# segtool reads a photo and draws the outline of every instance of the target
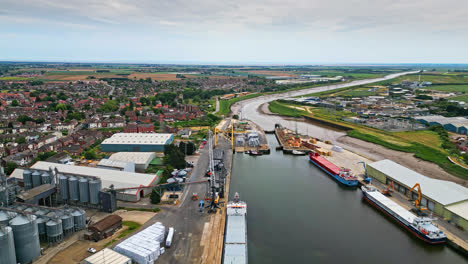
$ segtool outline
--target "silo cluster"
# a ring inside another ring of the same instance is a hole
[[[23,170],[23,175],[24,189],[27,190],[37,187],[44,184],[54,184],[54,180],[53,176],[49,171],[29,170]]]
[[[40,241],[51,243],[59,243],[63,241],[64,237],[68,236],[79,230],[86,228],[86,215],[84,210],[77,208],[49,208],[38,206],[20,204],[16,204],[8,208],[0,208],[0,263],[31,263],[40,256]]]
[[[100,179],[93,178],[89,177],[81,177],[73,175],[67,176],[68,175],[59,174],[58,185],[60,196],[63,202],[67,203],[68,202],[79,203],[83,205],[92,205],[97,206],[99,203],[99,191],[101,190],[102,184]]]

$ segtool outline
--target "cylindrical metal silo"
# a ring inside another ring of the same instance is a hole
[[[39,237],[41,241],[45,241],[47,240],[46,225],[47,220],[43,218],[39,217],[36,222],[37,222]]]
[[[7,206],[8,196],[8,189],[2,186],[0,186],[0,205],[2,205]]]
[[[101,181],[100,179],[94,179],[89,182],[90,204],[97,205],[99,202],[99,191],[100,191],[102,186]]]
[[[78,201],[79,199],[79,187],[78,180],[76,177],[72,176],[68,178],[69,190],[69,199],[72,201]]]
[[[28,190],[32,188],[32,172],[29,170],[25,170],[23,171],[23,175],[24,189],[27,190]]]
[[[60,174],[59,177],[59,188],[60,196],[63,201],[67,201],[69,198],[69,193],[68,178],[62,174]]]
[[[42,216],[43,216],[49,213],[49,211],[43,208],[40,209],[35,212],[35,215]]]
[[[18,215],[10,221],[10,225],[13,231],[17,262],[22,263],[30,263],[39,257],[40,253],[40,249],[38,229],[36,221],[36,217],[33,215],[26,216],[24,215]]]
[[[43,172],[41,175],[41,184],[50,184],[52,183],[52,179],[51,175],[47,172]]]
[[[5,264],[16,264],[16,257],[14,239],[13,232],[11,227],[1,227],[0,225],[0,263]]]
[[[22,205],[16,205],[16,208],[14,209],[21,211],[25,210],[27,207],[28,206]]]
[[[88,179],[86,178],[82,178],[79,180],[79,184],[80,202],[83,203],[88,203],[89,201],[89,192]]]
[[[67,213],[65,213],[61,218],[62,222],[63,232],[64,236],[67,236],[73,233],[74,231],[74,218],[71,214]]]
[[[0,225],[4,225],[5,226],[9,225],[9,221],[17,215],[15,212],[4,211],[0,211]]]
[[[86,219],[85,212],[82,210],[77,208],[75,211],[73,211],[72,215],[74,219],[75,232],[76,231],[81,230],[85,228],[86,226]]]
[[[29,208],[25,208],[24,211],[29,213],[33,213],[35,210],[35,208],[33,207],[27,207]]]
[[[39,171],[34,171],[32,174],[32,188],[34,188],[41,185],[41,172]]]
[[[51,219],[53,220],[49,220],[46,224],[46,228],[47,238],[49,243],[55,243],[63,241],[63,232],[62,221],[59,219]]]

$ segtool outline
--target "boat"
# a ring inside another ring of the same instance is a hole
[[[264,155],[260,152],[250,150],[248,154],[252,156],[259,156]]]
[[[302,151],[296,150],[292,150],[292,154],[295,155],[306,155],[306,153]]]
[[[247,221],[246,217],[247,213],[247,203],[239,199],[239,195],[236,191],[233,201],[228,201],[226,208],[227,219],[224,246],[224,251],[223,264],[240,263],[244,264],[248,264],[247,232]]]
[[[383,212],[387,215],[395,220],[407,230],[420,239],[430,244],[441,244],[446,242],[446,234],[433,224],[433,219],[426,217],[418,217],[396,203],[380,192],[375,187],[367,185],[369,186],[362,186],[361,188],[364,198],[372,205]]]
[[[353,187],[358,186],[358,180],[356,176],[351,174],[350,170],[346,168],[340,168],[334,164],[322,157],[319,153],[315,152],[309,152],[309,161],[321,169],[336,180],[344,185]]]

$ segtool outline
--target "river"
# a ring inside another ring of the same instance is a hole
[[[272,151],[271,155],[253,157],[240,153],[234,155],[233,167],[230,186],[231,198],[238,191],[242,200],[248,202],[248,237],[249,263],[259,264],[266,263],[380,263],[426,263],[449,264],[466,263],[465,258],[446,246],[430,246],[412,236],[391,220],[362,200],[362,194],[355,189],[348,189],[340,186],[332,179],[307,161],[306,157],[293,156],[274,151],[278,143],[273,135],[267,135]]]

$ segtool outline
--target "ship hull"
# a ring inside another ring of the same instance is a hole
[[[385,214],[390,217],[395,221],[402,226],[413,235],[427,243],[436,245],[437,244],[442,244],[446,242],[446,238],[435,239],[431,239],[426,236],[418,230],[409,224],[408,222],[401,218],[393,212],[384,206],[382,206],[379,202],[374,200],[373,198],[368,196],[368,194],[364,191],[362,191],[364,199],[376,208]]]
[[[313,160],[313,159],[309,157],[309,161],[316,166],[333,178],[340,183],[346,186],[350,187],[354,187],[358,186],[358,181],[356,180],[348,181],[342,178],[338,175],[332,172],[331,172],[321,165]]]

